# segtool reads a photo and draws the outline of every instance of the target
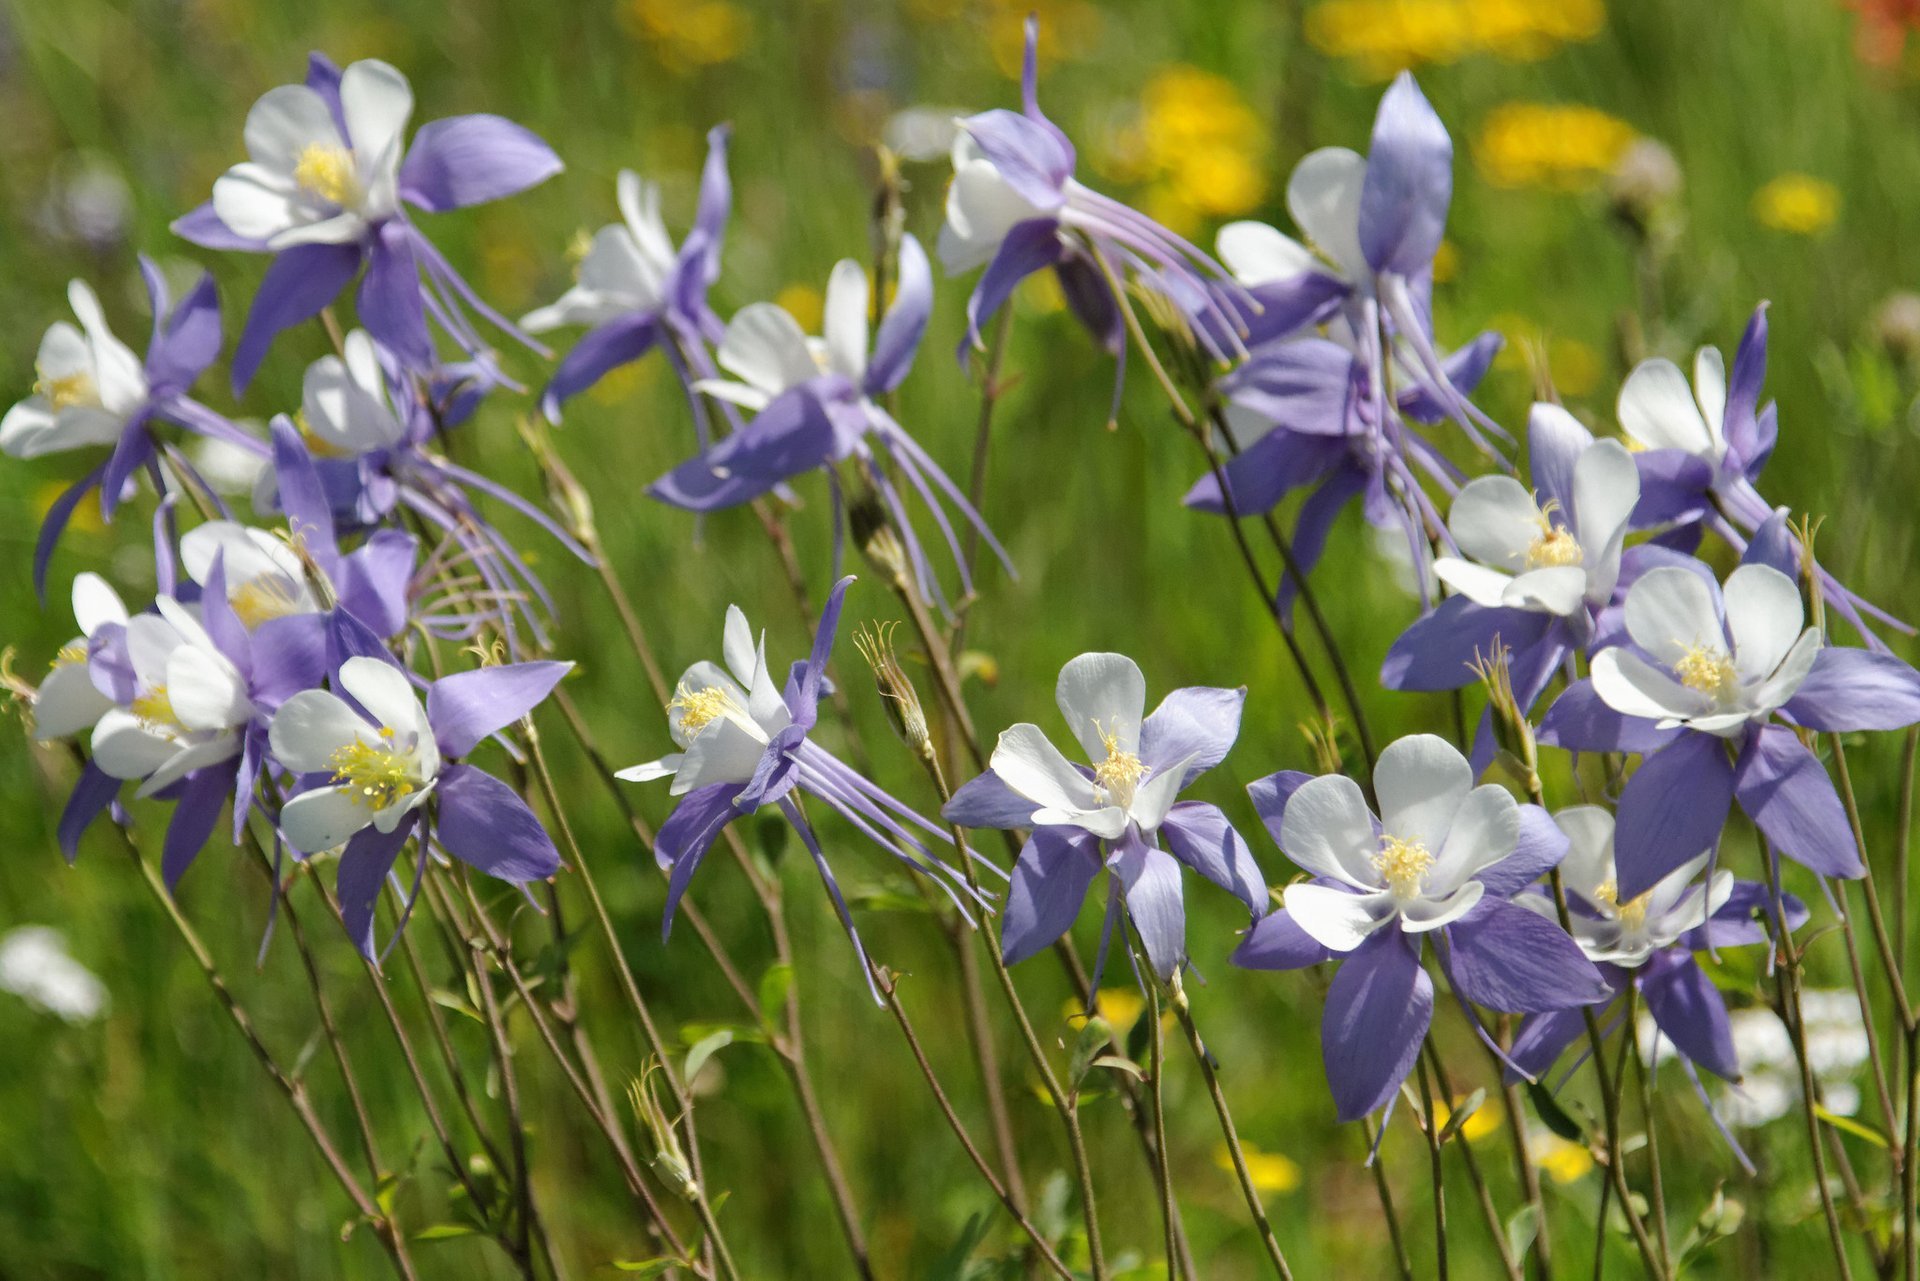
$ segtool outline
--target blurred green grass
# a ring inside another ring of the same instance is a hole
[[[307,49],[390,59],[413,79],[420,119],[482,109],[518,119],[555,143],[568,172],[513,203],[430,220],[429,233],[511,314],[559,292],[572,236],[611,219],[614,171],[628,165],[668,182],[669,222],[685,225],[703,130],[731,119],[737,201],[719,307],[822,284],[835,258],[867,255],[874,122],[910,104],[969,109],[1012,102],[1001,7],[953,3],[683,6],[711,25],[661,37],[646,5],[372,2],[259,7],[237,0],[12,2],[0,27],[0,390],[24,395],[37,342],[74,274],[96,283],[123,338],[144,341],[133,252],[208,263],[220,278],[231,336],[261,264],[195,253],[165,229],[238,153],[240,120],[259,92],[300,75]],[[1495,321],[1550,337],[1570,404],[1607,426],[1634,289],[1633,261],[1599,194],[1491,187],[1471,162],[1478,126],[1506,101],[1588,103],[1671,147],[1686,178],[1657,349],[1683,360],[1700,340],[1731,346],[1755,301],[1774,302],[1771,381],[1784,426],[1768,494],[1828,519],[1824,557],[1872,599],[1920,615],[1913,380],[1870,345],[1870,318],[1887,292],[1920,282],[1920,140],[1913,83],[1861,67],[1838,4],[1763,0],[1726,11],[1645,0],[1609,5],[1601,32],[1530,63],[1481,55],[1419,73],[1458,142],[1454,279],[1438,292],[1440,337],[1454,342]],[[0,751],[0,924],[54,924],[113,993],[110,1017],[76,1028],[0,1000],[0,1195],[0,1273],[24,1277],[383,1276],[385,1264],[366,1231],[339,1242],[346,1209],[119,851],[97,835],[70,872],[51,841],[65,766],[19,741]],[[1275,884],[1288,873],[1243,800],[1245,781],[1309,761],[1296,726],[1310,711],[1218,524],[1178,507],[1196,464],[1137,369],[1117,432],[1102,431],[1111,371],[1061,313],[1024,296],[1006,365],[1019,379],[998,416],[986,512],[1022,570],[1018,583],[989,572],[970,640],[999,673],[972,693],[983,731],[1048,713],[1053,674],[1077,651],[1114,647],[1139,657],[1155,695],[1182,683],[1249,685],[1242,744],[1202,790],[1241,821]],[[1233,3],[1050,5],[1042,103],[1082,143],[1083,173],[1156,71],[1187,63],[1230,80],[1270,132],[1257,157],[1270,194],[1252,213],[1285,224],[1278,197],[1291,161],[1312,145],[1363,146],[1380,84],[1299,44],[1286,6]],[[784,859],[814,1068],[885,1275],[926,1276],[975,1214],[995,1214],[864,988],[809,869]],[[1219,1054],[1243,1134],[1305,1172],[1271,1207],[1301,1276],[1383,1268],[1378,1219],[1356,1129],[1334,1127],[1320,1071],[1314,982],[1228,969],[1236,913],[1225,896],[1199,886],[1188,896],[1198,1016]],[[697,546],[687,517],[641,500],[640,488],[690,449],[684,404],[657,362],[578,404],[556,440],[594,495],[606,541],[669,669],[714,652],[725,603],[742,603],[777,653],[800,653],[807,632],[749,513],[714,517]],[[755,1276],[840,1276],[845,1258],[800,1125],[772,1060],[746,1045],[725,1050],[701,1127],[730,1238]],[[1747,1186],[1682,1084],[1669,1089],[1670,1187],[1682,1224],[1722,1178],[1761,1226],[1701,1262],[1702,1276],[1822,1266],[1794,1122],[1767,1132],[1776,1190]],[[727,989],[689,935],[659,944],[660,884],[572,752],[555,742],[556,764],[643,985],[672,1025],[732,1018]],[[72,634],[59,583],[98,567],[136,598],[152,583],[139,523],[71,535],[56,563],[54,603],[38,608],[27,573],[38,510],[74,466],[67,459],[0,466],[0,606],[26,672]],[[564,1087],[529,1036],[519,1057],[533,1097],[538,1191],[577,1274],[645,1250],[614,1170],[573,1124]],[[571,689],[620,762],[657,755],[665,728],[593,578],[538,533],[505,518],[556,590],[562,653],[582,665]],[[231,851],[210,849],[180,895],[277,1051],[312,1052],[312,1005],[285,939],[252,971],[265,910],[262,880]],[[444,1218],[444,1178],[356,958],[317,916],[309,921],[391,1166],[417,1165],[400,1203],[414,1226]],[[1257,1276],[1258,1257],[1192,1065],[1177,1061],[1168,1081],[1183,1205],[1207,1276]],[[1349,662],[1365,684],[1415,606],[1350,513],[1316,580]],[[907,974],[902,989],[977,1133],[983,1129],[962,1029],[941,1015],[952,972],[924,916],[870,912],[862,924],[875,955]],[[900,417],[956,475],[965,473],[978,392],[953,360],[966,283],[947,282]],[[1112,1246],[1156,1258],[1157,1212],[1126,1122],[1110,1102],[1090,1122]],[[48,224],[47,198],[81,152],[112,165],[132,190],[127,234],[88,246]],[[1821,236],[1789,236],[1755,221],[1754,191],[1784,171],[1812,172],[1840,191],[1838,222]],[[736,870],[715,862],[692,892],[753,974],[771,954]],[[575,953],[614,1070],[637,1072],[642,1054],[593,941]],[[505,403],[484,413],[460,443],[464,455],[537,494]],[[933,801],[856,679],[856,714],[880,781],[930,809]],[[318,332],[283,340],[241,410],[259,417],[292,404]],[[1417,1139],[1398,1125],[1386,1148],[1416,1259],[1429,1240]],[[1872,839],[1890,839],[1897,743],[1867,742],[1856,762]],[[1373,693],[1369,712],[1382,736],[1451,725],[1445,699]],[[1024,1088],[1016,1101],[1034,1187],[1066,1161],[1041,1101]],[[810,483],[792,526],[817,597],[826,583],[825,493]],[[418,1247],[431,1276],[508,1275],[496,1255],[459,1239]],[[931,243],[945,180],[940,164],[910,164],[909,227]],[[1598,1185],[1591,1175],[1551,1191],[1565,1249],[1586,1238]],[[1492,1265],[1465,1183],[1449,1189],[1464,1276]],[[1048,962],[1019,973],[1031,1007],[1062,1037],[1066,988]],[[1499,369],[1481,400],[1504,423],[1521,423],[1531,383],[1518,362]],[[852,884],[889,884],[879,859],[831,828]],[[309,1072],[335,1132],[351,1132],[324,1049]],[[891,616],[892,602],[868,583],[850,599],[850,619]],[[1484,1081],[1484,1061],[1450,1024],[1458,1074]],[[634,790],[651,821],[666,812],[662,791]],[[465,1053],[485,1055],[477,1027],[455,1026]],[[1481,1160],[1507,1180],[1497,1135]],[[201,391],[224,408],[222,368]]]

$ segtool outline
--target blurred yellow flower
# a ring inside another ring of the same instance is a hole
[[[1106,988],[1099,991],[1096,998],[1095,1012],[1106,1021],[1117,1037],[1123,1036],[1139,1018],[1145,1008],[1145,1001],[1136,988]],[[1069,1000],[1063,1010],[1069,1025],[1078,1027],[1085,1023],[1084,1009],[1078,1000]]]
[[[781,289],[772,301],[789,313],[807,334],[820,333],[825,299],[820,289],[806,283],[792,283]]]
[[[1300,1187],[1302,1172],[1296,1162],[1281,1154],[1264,1152],[1251,1142],[1243,1141],[1242,1148],[1249,1175],[1256,1190],[1263,1193],[1285,1193]],[[1218,1168],[1231,1173],[1235,1171],[1231,1151],[1224,1142],[1214,1148],[1214,1162]]]
[[[1191,233],[1205,219],[1243,214],[1258,206],[1267,193],[1267,179],[1262,163],[1269,139],[1263,121],[1229,80],[1190,66],[1175,65],[1159,71],[1143,90],[1136,120],[1110,137],[1098,164],[1103,175],[1145,187],[1142,203],[1148,213],[1180,234]]]
[[[725,0],[627,0],[623,13],[628,29],[647,43],[662,65],[674,70],[686,71],[729,62],[740,56],[751,38],[751,16],[740,7]]]
[[[1508,339],[1495,360],[1495,367],[1530,377],[1538,363],[1543,359],[1553,387],[1562,395],[1578,398],[1588,395],[1598,387],[1603,371],[1602,357],[1592,346],[1575,338],[1553,335],[1536,322],[1523,316],[1505,313],[1494,318],[1491,326]]]
[[[1307,13],[1306,30],[1309,41],[1324,54],[1353,61],[1362,74],[1385,79],[1401,69],[1428,63],[1449,63],[1480,52],[1509,61],[1536,61],[1565,44],[1592,39],[1605,25],[1603,0],[1326,0]]]
[[[1432,265],[1432,275],[1435,283],[1448,283],[1457,277],[1460,257],[1457,246],[1451,241],[1443,239],[1437,249]]]
[[[101,532],[105,527],[98,502],[84,501],[74,507],[68,522],[68,529],[90,533]],[[37,486],[33,495],[33,507],[37,516],[43,517],[69,486],[66,482],[50,481]]]
[[[1575,104],[1515,103],[1500,105],[1486,120],[1473,149],[1477,166],[1488,182],[1501,187],[1539,186],[1557,190],[1580,190],[1592,187],[1608,174],[1636,135],[1629,124],[1594,108]]]
[[[1496,1132],[1501,1125],[1504,1115],[1503,1105],[1497,1095],[1489,1094],[1482,1099],[1481,1105],[1461,1124],[1460,1135],[1471,1142],[1476,1142]],[[1437,1125],[1444,1128],[1452,1114],[1452,1107],[1464,1103],[1467,1096],[1455,1096],[1451,1106],[1445,1102],[1436,1101],[1434,1107]]]
[[[1760,188],[1753,200],[1754,215],[1764,225],[1772,229],[1799,235],[1815,235],[1833,224],[1840,212],[1841,194],[1833,184],[1804,173],[1790,172],[1779,175]]]
[[[1578,1181],[1594,1168],[1595,1162],[1591,1153],[1585,1145],[1565,1139],[1547,1132],[1537,1132],[1529,1136],[1528,1147],[1535,1164],[1556,1183],[1567,1184]]]

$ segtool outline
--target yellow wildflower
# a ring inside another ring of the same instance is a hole
[[[1268,139],[1264,122],[1230,81],[1192,66],[1174,65],[1157,72],[1143,91],[1136,120],[1110,137],[1098,160],[1103,175],[1145,187],[1142,204],[1149,214],[1179,233],[1190,233],[1205,219],[1238,215],[1256,208],[1268,192],[1263,159]]]
[[[1831,183],[1804,173],[1790,172],[1775,177],[1757,192],[1753,201],[1754,216],[1764,225],[1775,230],[1806,236],[1818,234],[1833,224],[1839,213],[1841,200],[1839,191]]]
[[[1593,38],[1605,25],[1603,0],[1326,0],[1308,11],[1305,30],[1310,43],[1327,55],[1352,61],[1364,75],[1384,79],[1405,68],[1432,63],[1447,64],[1478,53],[1510,61],[1536,61],[1563,45]]]
[[[658,60],[670,69],[684,71],[727,63],[741,56],[751,37],[751,16],[740,7],[725,0],[629,0],[624,16],[629,30],[649,45]]]
[[[1281,1154],[1264,1152],[1252,1143],[1242,1140],[1242,1151],[1254,1188],[1261,1193],[1286,1193],[1300,1187],[1302,1172],[1296,1162]],[[1230,1173],[1235,1171],[1231,1152],[1225,1143],[1216,1144],[1213,1156],[1217,1167]]]
[[[1499,187],[1539,186],[1557,190],[1581,190],[1594,186],[1611,171],[1636,134],[1630,125],[1595,108],[1571,104],[1508,103],[1496,109],[1483,125],[1473,150],[1478,168],[1487,181]]]
[[[820,332],[823,317],[824,297],[821,291],[812,285],[796,282],[781,289],[774,299],[775,304],[788,312],[799,324],[802,330],[810,334]]]

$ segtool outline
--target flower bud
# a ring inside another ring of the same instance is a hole
[[[925,714],[916,689],[899,662],[891,636],[898,622],[889,622],[870,627],[863,624],[854,634],[854,644],[872,670],[877,688],[895,731],[909,747],[922,756],[931,756],[934,750]]]
[[[1608,193],[1615,214],[1632,226],[1644,231],[1678,195],[1683,185],[1683,174],[1672,152],[1664,144],[1649,138],[1639,138],[1632,142],[1621,154],[1607,180]]]
[[[629,1083],[628,1094],[637,1118],[653,1149],[650,1165],[665,1185],[686,1201],[695,1202],[702,1196],[699,1184],[693,1179],[690,1165],[680,1144],[674,1122],[667,1117],[655,1094],[651,1077],[661,1067],[656,1063],[650,1065],[640,1078]]]
[[[1537,749],[1533,730],[1525,711],[1519,704],[1511,683],[1510,650],[1496,639],[1491,654],[1477,656],[1472,666],[1487,689],[1491,714],[1491,726],[1500,751],[1514,762],[1524,778],[1531,780],[1537,778]]]

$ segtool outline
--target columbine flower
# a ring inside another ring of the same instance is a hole
[[[959,567],[963,591],[971,591],[971,580],[956,536],[941,505],[942,497],[959,511],[1012,570],[1003,550],[961,489],[878,402],[906,377],[930,316],[933,284],[925,252],[911,234],[901,238],[898,287],[875,336],[868,338],[869,286],[865,270],[850,258],[835,265],[826,294],[823,339],[809,338],[791,314],[774,303],[752,303],[733,317],[718,348],[718,363],[739,381],[709,378],[695,382],[695,390],[755,412],[752,421],[656,482],[648,492],[656,498],[687,510],[708,511],[741,504],[800,474],[856,458],[901,535],[924,598],[939,600],[939,590],[899,492],[880,462],[892,462],[931,511]]]
[[[101,1016],[108,1004],[108,992],[102,981],[69,953],[63,936],[50,926],[21,925],[0,936],[0,989],[16,994],[37,1009],[48,1012],[69,1023],[85,1023]]]
[[[1246,844],[1217,806],[1175,799],[1196,777],[1222,762],[1237,737],[1246,690],[1191,686],[1173,691],[1146,717],[1144,676],[1132,659],[1112,652],[1078,655],[1062,669],[1056,688],[1057,706],[1092,767],[1074,765],[1032,724],[1016,724],[1000,734],[987,772],[960,789],[942,813],[962,827],[1032,828],[1013,872],[1002,928],[1002,957],[1011,965],[1060,938],[1073,924],[1091,883],[1103,868],[1111,873],[1096,983],[1122,903],[1143,940],[1157,978],[1167,982],[1186,964],[1185,915],[1180,868],[1182,864],[1238,896],[1256,919],[1266,908],[1265,882]]]
[[[1076,149],[1063,132],[1040,111],[1037,101],[1037,20],[1028,18],[1022,77],[1023,111],[992,110],[961,119],[953,150],[954,174],[937,251],[949,275],[987,265],[967,304],[968,332],[959,352],[964,360],[969,343],[980,343],[980,327],[1006,303],[1016,285],[1028,276],[1051,267],[1076,315],[1106,350],[1119,355],[1124,341],[1122,314],[1096,254],[1116,273],[1131,263],[1154,287],[1193,304],[1201,320],[1195,330],[1219,360],[1241,353],[1244,296],[1238,289],[1215,290],[1206,279],[1225,275],[1207,255],[1146,216],[1075,181]]]
[[[1857,878],[1864,871],[1839,799],[1820,762],[1776,715],[1813,730],[1836,731],[1900,728],[1920,720],[1920,674],[1889,654],[1823,647],[1819,631],[1806,627],[1800,594],[1790,576],[1757,556],[1793,554],[1781,521],[1749,547],[1749,559],[1719,588],[1702,565],[1650,569],[1629,588],[1623,612],[1629,644],[1611,646],[1593,657],[1591,679],[1570,685],[1542,720],[1540,741],[1576,750],[1639,751],[1644,759],[1621,793],[1618,809],[1621,893],[1637,897],[1702,850],[1715,848],[1730,805],[1735,799],[1777,849],[1825,875]]]
[[[1616,994],[1635,987],[1660,1033],[1691,1063],[1732,1081],[1741,1071],[1723,998],[1694,959],[1695,951],[1769,941],[1773,908],[1764,885],[1736,881],[1731,871],[1717,871],[1704,881],[1698,879],[1711,857],[1703,851],[1637,897],[1622,896],[1615,864],[1613,816],[1597,806],[1576,806],[1553,816],[1570,841],[1561,869],[1573,936]],[[1523,1021],[1509,1054],[1517,1075],[1541,1076],[1585,1030],[1585,1015],[1577,1009],[1538,1014]],[[1557,907],[1543,892],[1532,892],[1515,900],[1555,920]],[[1805,907],[1789,895],[1782,900],[1789,932],[1808,919]],[[1609,1022],[1604,1011],[1594,1010],[1604,1026]]]
[[[1431,1021],[1434,987],[1421,962],[1425,937],[1433,935],[1442,968],[1459,998],[1511,1013],[1576,1008],[1604,998],[1609,990],[1579,948],[1558,926],[1508,900],[1560,861],[1567,841],[1538,807],[1521,806],[1499,785],[1473,786],[1473,769],[1459,752],[1436,736],[1418,735],[1398,740],[1381,753],[1373,776],[1383,813],[1376,820],[1356,783],[1340,774],[1312,778],[1286,771],[1250,786],[1255,805],[1284,852],[1315,879],[1287,887],[1283,909],[1258,921],[1232,957],[1236,966],[1289,970],[1344,956],[1329,992],[1323,1022],[1323,1057],[1341,1120],[1355,1119],[1389,1102],[1411,1069]]]
[[[204,247],[275,253],[233,358],[233,386],[244,389],[276,334],[317,314],[366,266],[357,301],[361,323],[410,366],[424,371],[434,365],[428,313],[470,354],[485,349],[455,299],[517,336],[512,324],[489,310],[425,237],[412,226],[404,206],[437,213],[511,196],[546,180],[563,167],[550,148],[522,127],[493,115],[458,116],[428,123],[408,146],[404,134],[414,106],[411,87],[400,71],[378,60],[357,61],[341,71],[321,54],[313,54],[305,84],[270,89],[250,110],[244,130],[249,159],[215,182],[212,201],[175,222],[175,232]]]
[[[1402,690],[1458,689],[1476,680],[1473,664],[1502,644],[1507,648],[1519,707],[1529,709],[1570,654],[1586,650],[1614,599],[1621,572],[1624,540],[1638,492],[1638,476],[1631,454],[1616,441],[1597,441],[1562,407],[1537,403],[1532,409],[1529,433],[1530,467],[1536,488],[1530,492],[1509,476],[1485,476],[1469,482],[1455,498],[1448,527],[1462,556],[1442,556],[1433,564],[1437,576],[1459,593],[1407,629],[1391,648],[1382,668],[1382,684]]]
[[[722,644],[723,665],[702,661],[686,670],[667,709],[669,732],[683,751],[618,772],[627,782],[672,778],[670,794],[683,798],[655,837],[657,864],[670,873],[662,936],[669,936],[677,904],[724,825],[765,805],[776,805],[799,833],[813,859],[872,986],[871,968],[835,879],[808,818],[790,794],[797,788],[821,801],[877,845],[938,882],[964,915],[969,915],[961,896],[973,894],[960,873],[930,853],[915,828],[947,841],[948,835],[809,739],[846,590],[854,580],[849,576],[836,583],[822,612],[808,660],[794,665],[782,689],[765,659],[764,637],[757,644],[742,611],[729,607]]]
[[[91,728],[114,704],[114,700],[96,684],[91,669],[92,639],[98,634],[104,642],[128,622],[128,610],[115,590],[99,575],[89,572],[76,576],[71,589],[72,612],[82,634],[61,647],[34,696],[32,706],[33,736],[42,741],[69,738]]]
[[[1637,446],[1642,495],[1634,514],[1635,527],[1662,529],[1662,542],[1690,551],[1704,529],[1710,529],[1741,552],[1777,512],[1755,488],[1778,439],[1777,406],[1759,403],[1766,370],[1768,329],[1767,306],[1763,304],[1751,315],[1729,373],[1719,349],[1705,345],[1696,354],[1692,387],[1677,365],[1660,357],[1639,363],[1622,385],[1616,410],[1624,434]],[[1886,649],[1866,624],[1867,617],[1911,634],[1913,628],[1861,599],[1816,565],[1826,602],[1860,632],[1870,649]]]
[[[186,393],[218,353],[221,337],[218,305],[211,275],[203,275],[190,295],[175,309],[156,265],[143,256],[139,261],[153,312],[152,336],[144,362],[110,331],[93,289],[78,279],[68,285],[68,299],[81,328],[59,321],[49,328],[39,348],[33,394],[14,405],[0,422],[0,450],[24,459],[91,446],[113,446],[111,456],[63,493],[49,508],[37,542],[34,565],[36,589],[44,592],[45,571],[54,546],[79,500],[98,486],[104,515],[110,520],[139,469],[147,468],[161,488],[151,423],[157,418],[261,456],[261,444]],[[168,460],[173,466],[193,471],[184,457],[174,452]]]
[[[374,957],[373,923],[377,897],[402,847],[417,827],[422,832],[422,862],[431,843],[480,871],[515,885],[546,878],[558,870],[559,854],[539,821],[512,788],[474,766],[459,761],[488,737],[531,712],[571,667],[571,663],[537,662],[492,666],[450,675],[427,685],[424,708],[407,674],[389,660],[363,655],[347,658],[334,674],[335,692],[309,688],[286,700],[272,718],[270,740],[275,761],[302,778],[303,788],[280,807],[279,829],[293,849],[311,855],[344,844],[337,887],[348,930],[365,956]]]
[[[684,377],[683,358],[705,365],[705,343],[717,337],[721,328],[705,297],[719,274],[721,243],[732,202],[726,154],[731,129],[723,125],[710,130],[695,224],[676,252],[659,211],[659,187],[624,169],[618,176],[617,197],[623,221],[600,228],[579,265],[576,283],[554,303],[527,314],[520,323],[530,333],[543,333],[565,325],[594,326],[559,364],[541,400],[545,414],[558,423],[561,404],[599,381],[613,368],[637,360],[662,343]],[[704,412],[695,401],[702,443],[707,440]]]

